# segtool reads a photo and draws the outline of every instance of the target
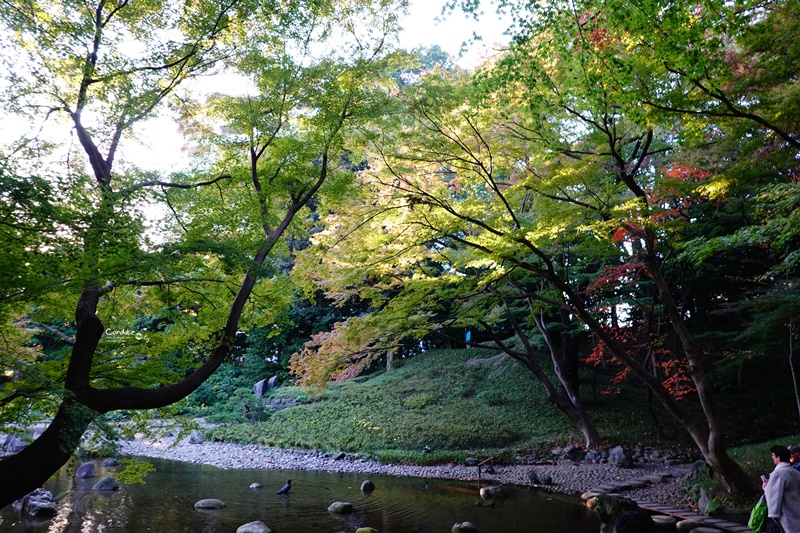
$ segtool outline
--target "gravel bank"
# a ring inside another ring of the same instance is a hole
[[[454,479],[470,481],[477,481],[477,468],[451,464],[431,466],[416,466],[379,463],[371,460],[340,454],[335,455],[314,451],[280,450],[258,446],[215,442],[189,443],[188,437],[175,444],[173,437],[157,440],[140,439],[121,443],[123,454],[183,461],[198,464],[206,464],[228,469],[255,468],[318,470],[372,474]],[[622,492],[627,496],[684,509],[689,507],[683,488],[683,477],[690,469],[689,465],[668,466],[653,464],[643,464],[630,468],[622,468],[609,464],[576,463],[562,458],[558,465],[495,465],[492,473],[482,472],[482,478],[496,483],[535,486],[530,479],[532,469],[540,480],[549,477],[553,483],[540,487],[557,492],[577,495],[604,484],[628,480],[650,474],[669,474],[663,482],[652,484],[645,488]]]

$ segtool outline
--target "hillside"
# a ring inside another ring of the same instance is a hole
[[[330,384],[324,391],[308,392],[296,387],[281,387],[270,392],[272,398],[292,398],[306,403],[275,412],[266,421],[229,424],[216,429],[210,436],[214,439],[282,447],[367,453],[388,460],[436,461],[473,454],[502,456],[534,453],[570,443],[582,444],[582,435],[568,419],[548,402],[543,389],[530,372],[509,357],[486,350],[435,350],[403,361],[399,368],[360,377],[347,382]],[[683,446],[689,443],[660,405],[654,411],[667,428],[666,438],[658,439],[646,410],[646,395],[643,389],[629,386],[620,394],[601,394],[607,385],[601,377],[584,375],[582,395],[592,418],[609,445],[642,443]],[[426,445],[432,453],[421,452]]]

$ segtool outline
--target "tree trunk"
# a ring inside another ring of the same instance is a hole
[[[534,315],[534,320],[545,338],[551,353],[551,361],[554,365],[556,374],[559,378],[561,387],[556,387],[542,370],[536,359],[536,351],[527,335],[508,307],[507,301],[503,300],[506,316],[525,347],[525,352],[519,352],[510,348],[496,338],[494,340],[498,347],[513,358],[521,362],[530,370],[545,389],[549,401],[569,418],[572,422],[576,424],[583,434],[586,447],[590,449],[598,449],[602,444],[600,435],[590,418],[577,393],[565,378],[561,363],[554,350],[551,338],[543,321]],[[491,328],[486,328],[487,334],[493,336]]]
[[[26,494],[40,487],[69,460],[89,425],[100,414],[67,398],[61,405],[55,417],[49,426],[35,441],[18,453],[0,461],[0,479],[4,480],[0,485],[0,508],[10,504]]]

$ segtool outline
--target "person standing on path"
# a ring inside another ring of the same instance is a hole
[[[791,453],[790,461],[794,469],[800,469],[800,445],[793,445],[789,447],[790,455]]]
[[[765,494],[768,512],[767,533],[800,533],[800,472],[792,467],[790,461],[791,454],[785,446],[774,446],[770,450],[775,467],[769,478],[762,486]]]

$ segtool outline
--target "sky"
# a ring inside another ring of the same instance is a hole
[[[502,33],[510,24],[509,19],[497,16],[491,7],[487,6],[484,15],[477,21],[456,11],[444,16],[440,15],[446,0],[410,0],[409,14],[400,21],[404,29],[399,36],[399,47],[409,49],[437,44],[454,58],[461,67],[472,68],[480,64],[483,59],[492,55],[496,48],[495,43],[503,43],[507,40]],[[180,170],[188,165],[188,157],[183,149],[185,145],[184,139],[178,135],[175,123],[168,117],[152,119],[141,125],[140,142],[125,145],[125,155],[143,169],[165,172]],[[219,77],[215,82],[208,80],[204,82],[207,92],[223,91],[233,83]],[[465,54],[460,56],[462,45],[473,37],[473,33],[480,35],[483,40],[471,44]]]
[[[410,50],[422,46],[438,45],[452,57],[458,65],[464,68],[472,68],[478,66],[484,58],[492,56],[497,47],[493,45],[507,41],[502,32],[510,25],[509,19],[498,17],[488,5],[485,14],[477,21],[456,11],[443,16],[441,12],[446,0],[410,0],[409,14],[400,21],[404,29],[399,36],[399,47]],[[138,141],[124,141],[118,158],[130,161],[140,168],[165,174],[185,169],[189,163],[185,148],[187,142],[179,133],[173,118],[163,115],[139,124],[137,128]],[[28,130],[30,123],[16,123],[14,117],[4,117],[0,124],[0,144],[7,141],[5,133],[12,133],[9,142],[20,131]],[[203,80],[202,93],[224,92],[232,86],[241,85],[241,81],[222,78],[215,80]],[[471,43],[464,55],[460,55],[462,45],[473,37],[473,33],[480,35],[483,41]]]
[[[475,31],[484,40],[471,46],[467,54],[457,62],[463,67],[470,68],[477,65],[481,58],[491,54],[495,43],[502,43],[507,40],[502,34],[510,24],[509,19],[495,14],[492,7],[486,6],[484,15],[477,21],[467,17],[458,11],[441,18],[441,11],[445,0],[411,0],[410,14],[400,22],[404,29],[400,36],[401,47],[409,49],[419,46],[428,46],[437,44],[453,57],[458,57],[462,43],[470,39]]]

